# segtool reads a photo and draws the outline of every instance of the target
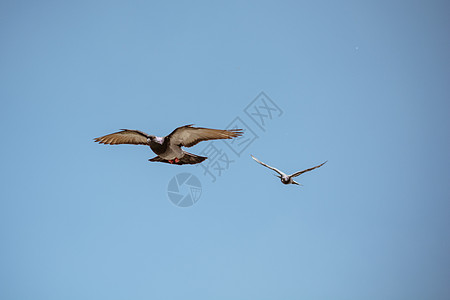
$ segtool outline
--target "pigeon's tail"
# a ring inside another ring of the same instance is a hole
[[[179,164],[195,164],[203,162],[208,157],[199,156],[191,153],[185,152],[185,154],[180,160]]]
[[[206,159],[207,159],[207,157],[199,156],[187,152],[186,151],[184,155],[181,159],[180,158],[178,162],[172,161],[172,164],[182,165],[185,164],[195,164],[200,163]],[[171,163],[169,161],[158,156],[155,157],[149,160],[149,161],[156,162]]]

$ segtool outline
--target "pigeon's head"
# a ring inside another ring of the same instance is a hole
[[[150,140],[152,142],[160,144],[163,144],[164,140],[164,138],[163,137],[159,137],[152,135],[148,135],[148,140]]]

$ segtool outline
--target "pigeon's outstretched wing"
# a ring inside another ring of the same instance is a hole
[[[229,139],[240,136],[243,134],[242,130],[240,129],[222,130],[205,128],[196,127],[192,127],[192,125],[187,125],[175,129],[172,133],[167,136],[170,140],[170,144],[175,145],[189,147],[193,146],[202,141],[218,139]]]
[[[251,156],[255,161],[264,166],[278,173],[279,175],[283,176],[287,175],[285,174],[279,170],[264,163],[260,161],[252,155]]]
[[[297,172],[289,176],[294,177],[295,177],[300,175],[306,172],[308,172],[320,167],[326,163],[328,161],[325,161],[325,162],[321,164],[311,168],[307,169],[306,169],[302,171]]]
[[[120,144],[149,145],[150,140],[150,136],[142,131],[134,130],[122,129],[122,131],[114,133],[97,138],[94,139],[95,142],[99,142],[101,144],[108,144],[113,145]]]

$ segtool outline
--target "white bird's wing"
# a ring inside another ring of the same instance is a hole
[[[113,145],[120,144],[149,145],[149,135],[141,131],[135,130],[122,129],[122,131],[114,133],[97,138],[94,139],[95,142],[99,142],[101,144],[108,144]]]
[[[297,172],[289,176],[291,177],[295,177],[300,175],[306,172],[308,172],[320,167],[326,163],[328,161],[325,161],[325,162],[321,164],[311,168],[307,169],[306,169],[302,171]]]
[[[241,129],[236,129],[224,130],[205,128],[196,127],[192,127],[192,125],[187,125],[175,129],[172,133],[168,135],[169,141],[170,139],[170,144],[175,145],[189,147],[193,146],[202,141],[218,139],[230,139],[236,137],[241,136],[243,133]]]
[[[282,176],[286,176],[286,174],[285,174],[279,170],[264,163],[260,161],[252,155],[251,156],[255,161],[264,166],[276,172],[280,175]]]

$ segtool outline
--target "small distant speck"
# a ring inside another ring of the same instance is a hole
[[[359,46],[355,46],[355,50],[358,51],[359,50]]]

